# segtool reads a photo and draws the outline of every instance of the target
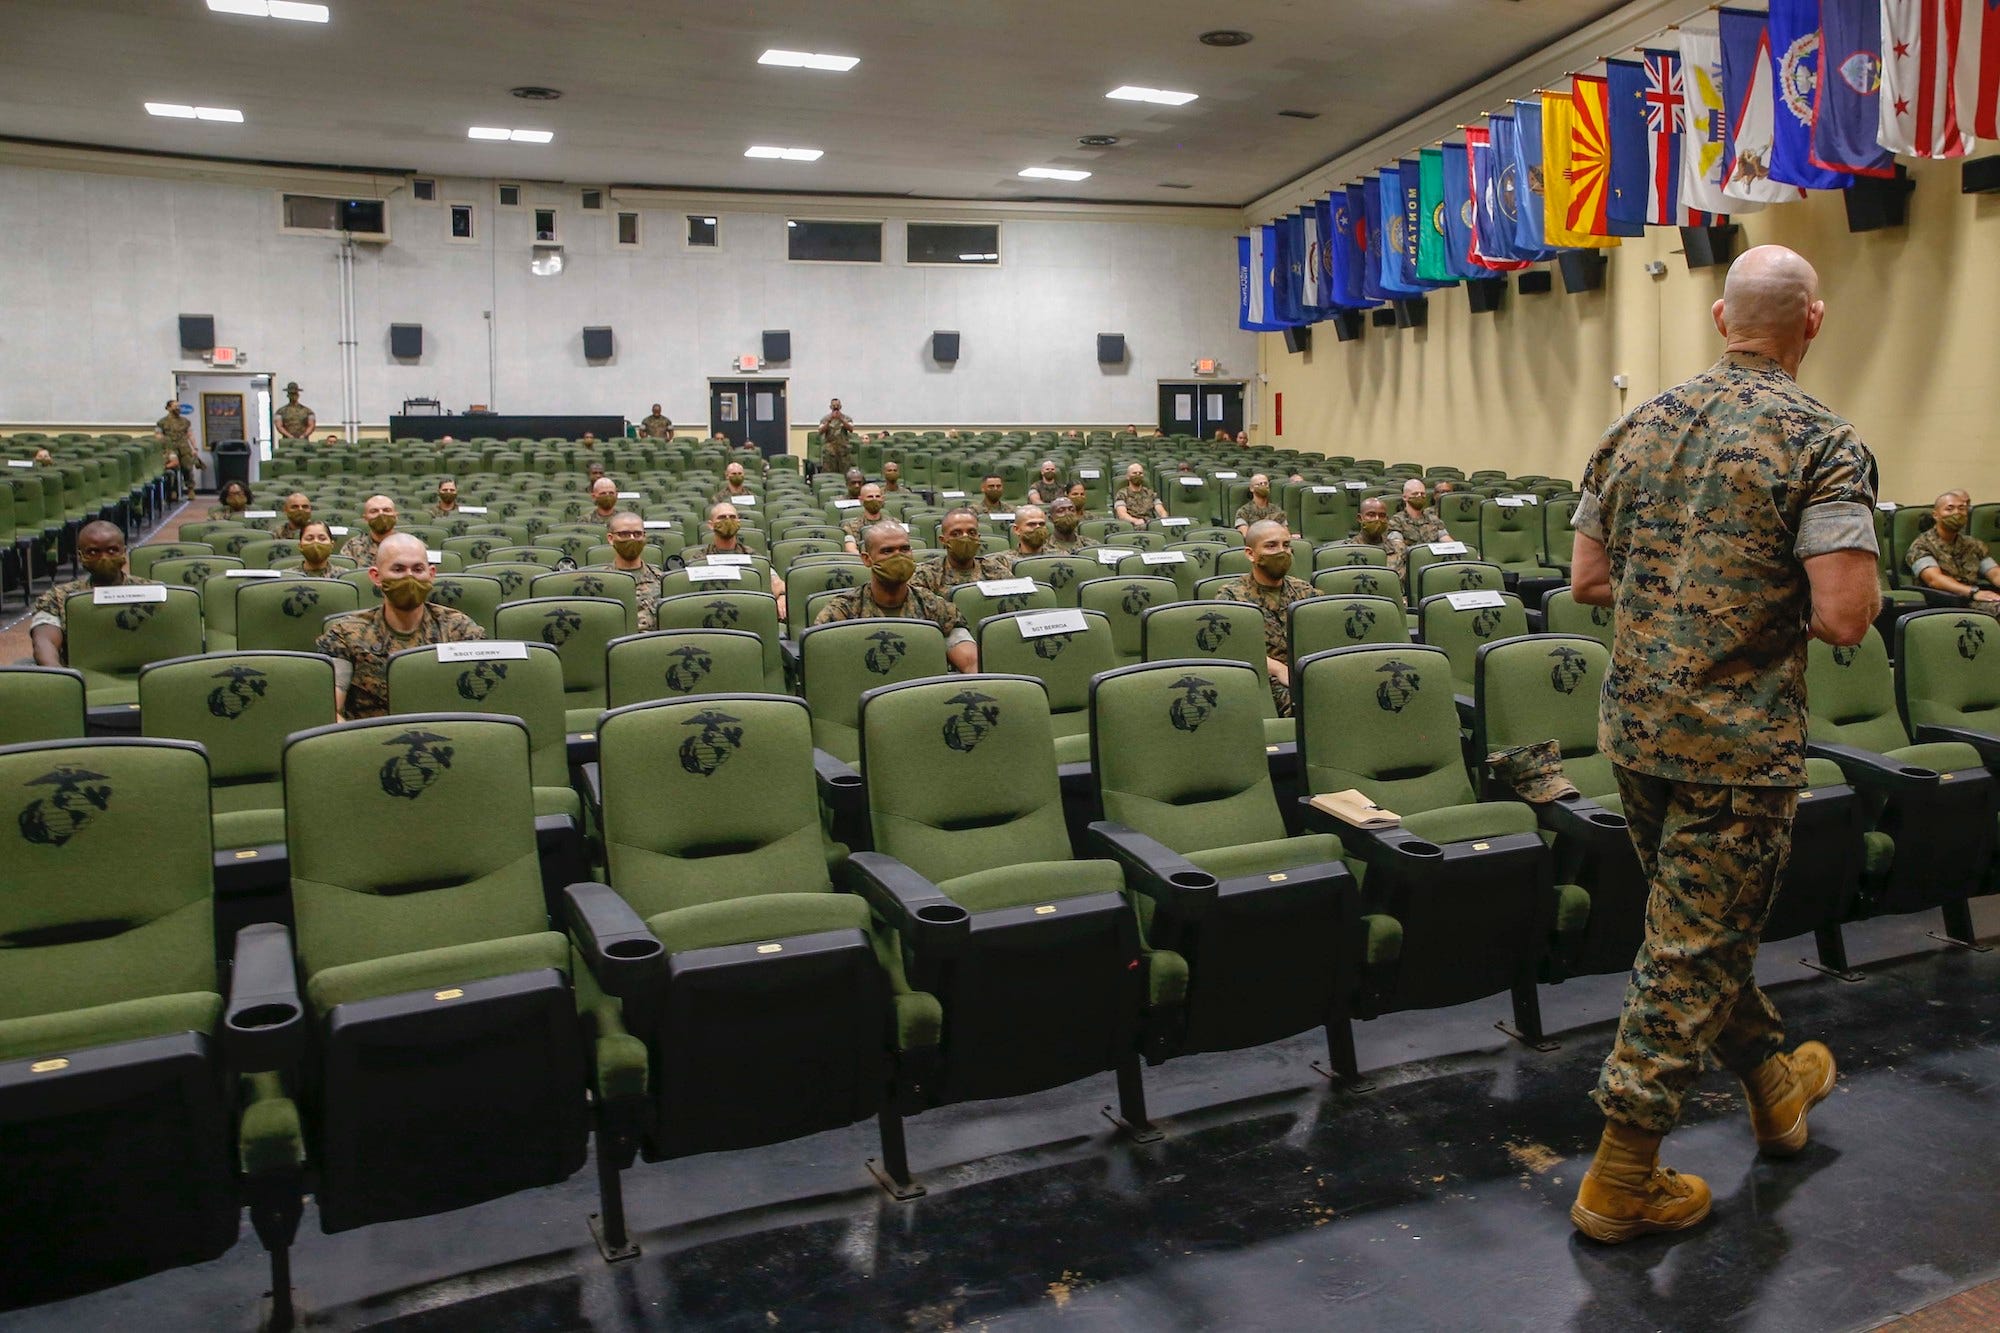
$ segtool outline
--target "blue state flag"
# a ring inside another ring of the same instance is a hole
[[[1422,289],[1404,283],[1402,276],[1404,221],[1404,204],[1400,175],[1394,168],[1383,168],[1370,183],[1375,227],[1370,245],[1378,277],[1378,288],[1384,299],[1406,299],[1422,295]]]
[[[1333,280],[1333,255],[1337,246],[1330,198],[1321,198],[1306,206],[1316,244],[1314,258],[1318,297],[1316,316],[1322,319],[1330,317],[1341,305]]]
[[[1881,46],[1881,8],[1877,0],[1823,0],[1820,9],[1820,43],[1810,146],[1813,163],[1829,170],[1884,177],[1894,175],[1894,154],[1878,144],[1882,71]]]
[[[1514,223],[1516,254],[1540,254],[1548,250],[1544,227],[1545,212],[1542,149],[1541,109],[1539,99],[1514,102],[1512,145],[1516,176]]]
[[[1239,329],[1258,332],[1279,331],[1283,326],[1269,320],[1269,270],[1265,249],[1266,240],[1263,228],[1253,228],[1248,235],[1238,237],[1239,297]]]
[[[1772,178],[1804,189],[1841,190],[1852,184],[1852,175],[1815,164],[1812,157],[1813,124],[1819,66],[1821,0],[1770,0],[1769,23],[1770,58],[1775,107],[1775,131],[1770,169]]]
[[[1332,218],[1328,251],[1332,268],[1331,289],[1335,306],[1349,309],[1366,308],[1378,303],[1367,295],[1363,281],[1365,225],[1362,221],[1362,191],[1358,185],[1332,191],[1326,202]]]
[[[1272,306],[1269,317],[1281,323],[1288,324],[1296,323],[1299,319],[1296,289],[1291,287],[1293,269],[1291,248],[1292,240],[1290,229],[1282,218],[1266,227],[1272,270]]]
[[[1647,105],[1648,78],[1645,66],[1636,61],[1612,60],[1606,62],[1608,97],[1608,128],[1611,154],[1606,205],[1607,217],[1613,222],[1642,225],[1649,222],[1649,173],[1654,160],[1649,148]]]
[[[1449,270],[1460,278],[1472,279],[1500,276],[1497,271],[1471,259],[1474,213],[1467,145],[1449,142],[1442,145],[1443,191],[1443,226]]]
[[[1380,285],[1379,235],[1380,227],[1379,182],[1373,177],[1367,177],[1360,183],[1348,187],[1349,214],[1354,242],[1352,253],[1357,259],[1356,277],[1365,300],[1378,303],[1391,299],[1389,293]]]
[[[1491,182],[1490,193],[1482,192],[1480,235],[1482,251],[1492,258],[1520,262],[1541,262],[1553,257],[1546,250],[1522,247],[1518,242],[1519,214],[1528,195],[1519,159],[1517,122],[1512,114],[1489,114],[1488,124],[1491,141],[1490,164]]]

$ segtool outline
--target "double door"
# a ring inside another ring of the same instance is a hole
[[[1219,429],[1233,436],[1244,428],[1244,386],[1243,382],[1194,381],[1190,382],[1160,382],[1158,424],[1167,433],[1212,438]]]
[[[719,433],[736,445],[751,444],[767,457],[784,454],[788,446],[787,380],[761,379],[711,379],[710,384],[709,422],[711,435]]]

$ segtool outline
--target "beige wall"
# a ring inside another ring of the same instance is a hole
[[[1426,330],[1368,330],[1358,344],[1340,344],[1322,327],[1309,354],[1289,355],[1279,334],[1259,337],[1265,436],[1274,443],[1338,454],[1508,469],[1576,479],[1597,436],[1624,411],[1711,363],[1721,348],[1707,311],[1722,290],[1723,270],[1686,270],[1671,229],[1650,229],[1611,254],[1604,290],[1574,297],[1561,292],[1523,298],[1511,290],[1495,315],[1472,315],[1460,291],[1433,293]],[[1982,501],[2000,495],[2000,195],[1962,195],[1956,162],[1913,166],[1916,187],[1908,227],[1851,236],[1837,193],[1744,217],[1741,246],[1777,242],[1798,249],[1819,269],[1828,318],[1799,375],[1806,388],[1855,423],[1880,460],[1884,498],[1923,502],[1948,485],[1968,485]],[[1283,394],[1284,434],[1270,434],[1276,394]],[[1669,265],[1658,279],[1642,271],[1651,258]],[[1622,394],[1610,381],[1622,372],[1631,383]]]

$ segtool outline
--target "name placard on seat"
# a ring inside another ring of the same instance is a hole
[[[1428,544],[1428,548],[1434,555],[1465,555],[1469,549],[1464,542],[1450,541],[1452,542],[1436,542]]]
[[[1035,580],[1027,577],[977,581],[976,586],[983,595],[994,597],[1034,593],[1036,586]]]
[[[35,467],[33,460],[7,460],[7,466],[11,468],[24,469]]]
[[[1505,603],[1503,593],[1487,590],[1451,592],[1445,595],[1454,610],[1460,610],[1504,607]]]
[[[1331,485],[1313,485],[1308,488],[1311,493],[1317,495],[1330,495],[1342,493],[1343,487]]]
[[[621,499],[639,499],[643,498],[643,493],[639,491],[634,491],[620,490],[616,492],[616,498]]]
[[[1175,551],[1165,551],[1157,552],[1147,551],[1140,554],[1142,564],[1146,566],[1172,565],[1186,563],[1186,557],[1184,553]]]
[[[691,581],[702,582],[741,582],[743,575],[742,567],[710,564],[686,567],[685,572]]]
[[[963,490],[943,490],[939,492],[939,498],[946,499],[961,499],[965,497],[967,493]]]
[[[1165,518],[1158,520],[1161,527],[1191,527],[1193,520],[1188,517],[1182,516]]]
[[[1096,552],[1096,556],[1100,564],[1112,567],[1116,567],[1124,559],[1139,552],[1130,548],[1100,547]]]
[[[1184,486],[1200,486],[1204,484],[1203,478],[1197,477],[1190,477],[1185,476],[1177,478],[1177,481]]]
[[[705,562],[711,565],[747,567],[754,564],[754,556],[744,553],[711,553]]]
[[[738,506],[754,506],[758,504],[758,497],[750,493],[728,498],[728,502]]]
[[[486,506],[460,505],[455,508],[454,512],[475,515],[486,515],[490,509]]]
[[[1217,471],[1212,474],[1215,479],[1232,480],[1237,479],[1239,474],[1236,471],[1230,470],[1224,471]]]
[[[1102,474],[1101,470],[1097,469],[1079,469],[1077,475],[1080,479],[1087,480],[1095,480],[1101,478]]]
[[[1087,629],[1087,619],[1081,609],[1065,608],[1064,609],[1018,612],[1015,616],[1019,632],[1023,638],[1043,637],[1061,633],[1081,632]]]
[[[224,571],[225,577],[235,579],[270,579],[284,577],[285,571],[270,570],[231,569]]]
[[[998,523],[1012,523],[1016,516],[1014,512],[1008,511],[1002,511],[983,515],[987,520]]]
[[[670,520],[642,520],[642,530],[662,530],[674,528],[675,524]]]
[[[349,535],[351,530],[348,526],[329,526],[329,532],[331,536],[341,537]]]
[[[92,602],[96,605],[121,605],[155,603],[165,603],[168,599],[168,589],[166,585],[116,585],[92,589]]]
[[[1343,483],[1343,488],[1350,491],[1367,489],[1369,483],[1361,481],[1348,481]]]
[[[503,660],[527,660],[528,648],[525,642],[514,640],[489,640],[481,641],[436,644],[437,659],[441,662],[457,662]]]
[[[833,505],[837,508],[844,510],[858,508],[862,503],[859,499],[845,498],[833,500]]]
[[[245,519],[274,519],[279,516],[277,510],[246,510],[242,512],[241,517]]]
[[[440,550],[430,550],[426,549],[426,555],[427,561],[432,564],[437,564],[442,562],[444,553]]]

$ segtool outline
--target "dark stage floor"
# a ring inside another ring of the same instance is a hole
[[[1493,1031],[1505,1000],[1358,1025],[1358,1048],[1375,1090],[1333,1094],[1307,1065],[1323,1053],[1315,1034],[1251,1052],[1183,1060],[1148,1072],[1152,1107],[1168,1137],[1146,1148],[1118,1141],[1098,1110],[1113,1099],[1110,1077],[1001,1105],[947,1108],[909,1121],[910,1153],[930,1195],[898,1205],[877,1190],[861,1164],[875,1151],[872,1124],[767,1149],[637,1168],[625,1176],[640,1259],[605,1267],[584,1224],[595,1194],[588,1169],[566,1185],[436,1218],[324,1237],[309,1212],[295,1254],[297,1289],[315,1329],[436,1330],[953,1328],[1298,1329],[1838,1330],[1867,1327],[2000,1273],[2000,952],[1970,955],[1929,939],[1935,914],[1850,928],[1850,956],[1869,978],[1847,985],[1799,967],[1804,940],[1767,947],[1759,968],[1799,1038],[1825,1038],[1844,1063],[1838,1092],[1814,1115],[1814,1144],[1790,1164],[1757,1160],[1734,1082],[1711,1072],[1670,1144],[1670,1163],[1707,1176],[1717,1196],[1713,1220],[1690,1235],[1602,1249],[1573,1238],[1565,1214],[1600,1123],[1587,1099],[1624,978],[1590,978],[1543,990],[1544,1017],[1563,1048],[1537,1055]],[[55,1305],[0,1315],[0,1330],[251,1329],[266,1262],[249,1230],[224,1259]],[[2000,933],[2000,901],[1978,908],[1982,938]]]

